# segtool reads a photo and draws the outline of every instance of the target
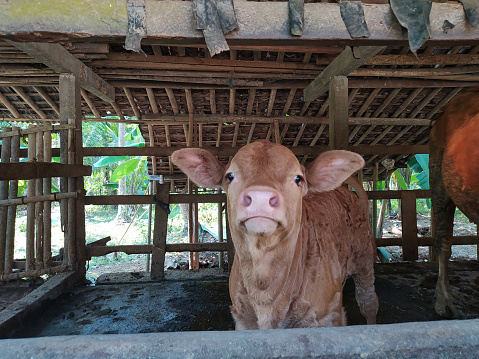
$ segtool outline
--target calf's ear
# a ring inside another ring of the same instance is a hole
[[[321,153],[306,169],[306,178],[309,190],[315,192],[323,192],[332,190],[338,187],[349,177],[355,172],[364,166],[364,159],[359,155],[350,151],[338,150],[333,151],[329,151]]]
[[[198,148],[187,148],[173,152],[172,157],[173,163],[177,166],[196,184],[203,187],[214,188],[221,185],[225,171],[225,168],[212,153],[206,150]]]

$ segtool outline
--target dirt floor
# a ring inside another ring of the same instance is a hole
[[[107,274],[99,277],[96,286],[77,287],[73,293],[60,297],[17,337],[25,337],[88,334],[166,332],[181,331],[234,330],[234,324],[229,311],[228,278],[226,273],[217,269],[204,269],[196,272],[177,270],[167,271],[167,280],[160,282],[150,282],[145,274],[136,272],[132,273]],[[378,315],[378,324],[438,320],[442,319],[433,311],[434,289],[437,275],[434,263],[389,263],[376,265],[376,288],[380,303]],[[479,318],[479,263],[475,261],[451,262],[451,283],[456,299],[456,303],[462,319]],[[354,299],[354,284],[349,279],[344,290],[344,301],[350,325],[365,324],[364,320],[360,314]]]

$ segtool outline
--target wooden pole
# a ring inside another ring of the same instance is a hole
[[[35,269],[35,203],[28,203],[27,206],[27,217],[26,240],[26,270],[27,272]],[[36,134],[32,133],[28,135],[28,161],[33,163],[36,159]],[[36,180],[32,179],[27,181],[27,196],[31,197],[35,196],[35,186]]]
[[[148,212],[148,223],[147,240],[147,244],[149,245],[151,244],[152,234],[151,228],[152,222],[152,213],[153,205],[149,203]],[[151,257],[149,252],[147,255],[146,264],[146,272],[150,272],[150,261]],[[153,186],[155,185],[155,181],[150,181],[149,184],[149,194],[152,195],[153,193]]]
[[[226,224],[227,244],[228,268],[229,272],[231,272],[232,267],[234,259],[235,253],[234,243],[233,243],[231,235],[229,223],[228,206],[226,206],[226,217],[225,215],[226,220]]]
[[[5,267],[6,249],[6,243],[7,239],[6,234],[7,229],[6,226],[7,220],[8,208],[4,207],[5,208],[0,208],[0,273],[2,273]],[[3,138],[2,143],[1,157],[0,162],[5,163],[10,162],[11,152],[11,137]],[[0,200],[4,200],[8,198],[9,181],[5,180],[6,181],[0,181]],[[4,128],[3,132],[8,132],[12,129],[8,128]]]
[[[431,237],[434,238],[435,234],[434,208],[431,207],[430,225],[430,229]],[[428,247],[429,253],[429,259],[431,262],[435,262],[436,261],[436,257],[434,249],[434,246],[430,246]],[[477,247],[479,251],[479,246],[477,246]],[[479,259],[479,255],[477,258]]]
[[[378,218],[377,209],[377,200],[373,200],[372,221],[371,227],[372,227],[374,237],[377,238],[377,232],[376,234],[377,228],[377,216]],[[378,180],[379,164],[377,161],[375,164],[373,176],[373,190],[375,191],[377,190]]]
[[[15,232],[16,210],[16,206],[13,205],[8,207],[7,220],[6,241],[5,257],[5,262],[4,273],[11,273],[13,268],[14,258],[14,244]],[[11,142],[11,163],[18,163],[20,155],[20,134],[19,134],[12,137]],[[18,193],[18,181],[13,179],[10,183],[9,194],[9,198],[16,198]],[[12,131],[18,131],[21,129],[18,127],[13,127]]]
[[[44,241],[44,212],[43,214],[44,207],[43,202],[40,201],[35,203],[35,211],[36,231],[35,236],[36,268],[40,269],[44,267],[43,253]],[[37,162],[44,162],[44,147],[43,132],[36,132],[36,158]],[[35,196],[42,196],[43,194],[44,178],[39,178],[35,180],[36,185],[35,190]]]
[[[60,94],[60,117],[63,123],[70,124],[71,128],[64,136],[63,144],[67,144],[67,153],[62,153],[65,163],[74,164],[83,164],[82,137],[81,93],[80,81],[78,77],[70,73],[62,73],[59,78]],[[85,277],[86,271],[85,216],[85,194],[83,177],[74,178],[70,176],[64,185],[67,185],[69,192],[78,192],[80,196],[76,199],[69,199],[67,202],[67,238],[64,253],[68,256],[66,263],[72,266],[78,272],[80,281]]]
[[[408,261],[413,261],[418,259],[418,244],[417,229],[416,206],[416,193],[409,191],[403,191],[401,195],[402,219],[402,237],[403,241],[402,245],[403,249],[403,260]]]
[[[44,239],[43,254],[44,263],[46,268],[50,267],[52,262],[51,241],[51,201],[45,201],[43,205],[44,207],[44,231],[43,235]],[[50,131],[46,131],[48,132],[44,132],[44,162],[51,162],[52,158],[51,148],[52,144],[52,136]],[[43,190],[45,196],[51,195],[51,179],[45,179],[43,185],[44,185]]]
[[[193,243],[194,231],[194,218],[193,214],[194,210],[193,203],[189,203],[191,204],[188,204],[188,233],[189,243]],[[195,258],[194,253],[190,251],[189,256],[189,268],[190,270],[195,268],[194,262]],[[193,194],[193,184],[189,179],[188,182],[188,194]]]
[[[223,233],[223,204],[222,202],[218,202],[217,207],[218,205],[218,239],[220,243],[224,242]],[[219,264],[219,268],[223,270],[224,252],[219,252],[218,258]],[[221,194],[221,189],[218,189],[217,192]]]
[[[348,91],[348,78],[344,76],[334,76],[330,83],[329,90],[329,147],[333,150],[347,150],[349,143],[349,127],[348,122],[349,118],[348,110],[349,106]]]
[[[199,243],[199,219],[198,204],[196,201],[193,205],[194,211],[194,234],[193,243]],[[194,269],[199,269],[199,253],[195,251],[194,256]],[[198,191],[198,190],[197,186],[194,186],[194,191],[196,195]]]
[[[168,212],[157,203],[155,207],[154,235],[153,236],[153,246],[150,277],[155,280],[158,279],[164,279],[164,270],[166,247],[168,216]],[[169,206],[169,184],[158,184],[156,198],[166,206]]]

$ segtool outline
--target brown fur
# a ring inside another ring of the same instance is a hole
[[[432,205],[434,214],[434,245],[439,264],[439,274],[436,289],[436,313],[446,317],[457,317],[458,313],[454,305],[447,274],[447,263],[450,257],[453,228],[454,211],[456,206],[473,222],[479,223],[479,149],[478,145],[479,141],[479,87],[475,87],[458,96],[448,104],[442,116],[435,124],[431,132],[430,149],[430,181]]]
[[[373,266],[375,259],[375,244],[368,222],[366,194],[357,181],[352,180],[359,197],[340,184],[364,164],[360,156],[346,151],[332,151],[319,157],[306,169],[301,166],[292,152],[283,146],[261,141],[243,147],[224,170],[221,184],[227,193],[230,227],[236,253],[230,277],[230,295],[233,304],[231,308],[238,329],[258,329],[333,326],[345,325],[346,321],[342,301],[342,286],[348,276],[353,276],[356,286],[356,295],[361,311],[369,324],[375,323],[378,303],[374,288]],[[254,210],[241,204],[247,191],[276,194],[279,204],[270,209],[259,208]],[[245,223],[245,211],[263,212],[274,219],[275,224],[271,230],[270,220],[258,219],[259,223],[268,222],[265,232],[254,232],[255,226],[249,227]],[[195,172],[188,173],[189,156],[193,154],[189,148],[190,153],[178,151],[173,154],[173,161],[195,181]],[[298,185],[294,180],[298,174],[305,179]],[[231,184],[227,178],[228,173],[234,173],[235,177]],[[210,164],[209,168],[217,168],[217,164]]]

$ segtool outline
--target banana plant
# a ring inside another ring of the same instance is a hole
[[[103,167],[121,162],[114,170],[111,176],[111,182],[103,186],[113,188],[118,188],[118,182],[124,177],[135,173],[146,161],[146,157],[142,157],[140,156],[132,158],[131,156],[105,156],[98,159],[92,166],[96,168]],[[139,130],[138,126],[129,127],[125,136],[126,147],[144,147],[145,145],[144,140]],[[98,138],[99,135],[105,135],[111,138],[113,142],[117,141],[117,127],[110,123],[101,123],[98,129],[104,133],[99,133],[96,131],[92,131],[90,138]],[[146,186],[147,181],[141,181],[141,187]]]

